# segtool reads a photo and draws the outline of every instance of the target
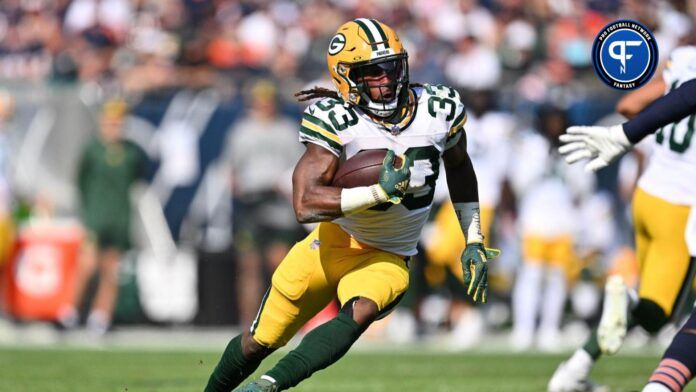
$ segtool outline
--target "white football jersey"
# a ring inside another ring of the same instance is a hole
[[[694,140],[694,130],[696,126],[696,112],[678,122],[670,124],[658,130],[653,139],[654,144],[647,169],[639,180],[638,186],[646,192],[674,204],[683,205],[696,205],[696,140]],[[667,93],[684,83],[696,77],[696,46],[685,46],[677,48],[673,51],[667,66],[663,73],[663,77],[667,86]]]
[[[685,234],[685,238],[689,252],[692,257],[696,257],[696,208],[691,208],[690,214],[687,223]]]
[[[507,173],[510,152],[512,132],[514,127],[514,120],[511,115],[501,112],[487,112],[479,117],[469,114],[466,127],[467,141],[467,149],[477,174],[479,200],[481,204],[490,207],[494,207],[498,205],[500,198],[503,181]]]
[[[409,256],[417,254],[416,246],[420,237],[421,230],[429,215],[440,166],[440,159],[444,151],[457,143],[461,136],[466,118],[466,112],[455,89],[444,86],[425,85],[411,89],[412,98],[417,100],[415,111],[392,129],[376,122],[360,111],[343,105],[341,101],[329,98],[318,101],[307,108],[304,113],[300,131],[300,142],[320,145],[343,159],[348,159],[363,150],[389,149],[412,158],[411,178],[408,191],[400,204],[384,203],[363,211],[333,220],[360,242],[382,250],[401,255]]]
[[[519,199],[519,227],[523,234],[551,238],[566,235],[573,235],[581,228],[575,201],[589,195],[594,187],[594,176],[585,172],[580,165],[567,165],[546,138],[537,132],[528,130],[519,132],[514,144],[509,174],[510,183]]]

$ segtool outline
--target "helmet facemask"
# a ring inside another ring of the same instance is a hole
[[[351,65],[348,77],[356,92],[359,97],[357,106],[374,116],[385,119],[396,113],[398,109],[408,104],[408,90],[409,78],[407,56],[405,53],[374,60],[371,60],[361,64]]]

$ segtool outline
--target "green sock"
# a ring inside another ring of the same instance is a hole
[[[211,375],[204,392],[228,392],[238,385],[258,368],[262,360],[251,361],[244,357],[241,344],[242,335],[238,335],[230,341],[222,355],[221,359]]]
[[[311,331],[304,337],[299,346],[284,357],[266,375],[276,380],[280,390],[293,387],[303,380],[309,377],[315,372],[325,368],[332,364],[342,357],[359,337],[364,330],[349,316],[340,312],[337,317]]]
[[[583,348],[591,357],[595,361],[602,355],[601,350],[598,343],[597,336],[597,331],[598,330],[594,329],[591,334],[587,341],[583,347]]]

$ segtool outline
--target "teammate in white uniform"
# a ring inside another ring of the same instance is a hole
[[[493,209],[499,204],[502,191],[503,182],[507,174],[510,157],[513,130],[515,126],[515,118],[508,113],[489,109],[491,102],[474,102],[475,107],[480,104],[483,108],[469,108],[470,113],[467,123],[467,135],[468,145],[467,149],[478,175],[479,200],[483,214],[484,209],[490,211],[489,221],[493,219]],[[491,92],[475,92],[472,97],[472,101],[493,100],[490,96]]]
[[[509,178],[519,202],[519,227],[522,236],[523,262],[519,269],[513,293],[513,330],[511,343],[518,351],[531,348],[536,335],[538,349],[554,351],[560,343],[560,328],[567,291],[567,281],[576,258],[575,249],[577,232],[581,229],[576,211],[578,203],[592,192],[595,179],[580,168],[566,165],[556,151],[555,142],[567,125],[565,114],[561,109],[548,108],[541,111],[539,124],[540,132],[529,131],[523,132],[516,141]],[[541,320],[537,329],[537,317]]]
[[[607,283],[603,313],[599,328],[591,337],[587,344],[559,367],[549,383],[549,391],[591,390],[593,385],[586,380],[593,364],[602,353],[612,354],[618,351],[628,328],[633,325],[640,325],[650,332],[657,332],[678,309],[691,285],[696,265],[685,239],[692,229],[687,230],[688,222],[696,204],[696,149],[692,142],[696,119],[694,110],[686,117],[683,109],[693,104],[693,89],[689,93],[679,88],[687,82],[691,87],[696,76],[696,47],[688,46],[675,49],[663,74],[663,80],[657,79],[642,89],[628,95],[619,103],[619,111],[633,119],[627,123],[609,128],[599,127],[571,127],[561,140],[568,143],[559,150],[568,155],[567,160],[571,162],[586,158],[592,159],[587,168],[596,170],[606,165],[643,137],[650,128],[643,124],[663,126],[655,135],[653,152],[646,172],[641,176],[633,201],[633,210],[637,250],[641,271],[640,284],[637,297],[629,295],[628,290],[619,277],[611,277]],[[692,369],[680,361],[678,366],[669,361],[663,372],[678,372],[666,377],[655,375],[655,383],[670,384],[668,390],[681,390],[691,377]],[[663,91],[676,93],[655,101]],[[664,118],[680,119],[668,125]]]
[[[326,97],[307,108],[301,122],[300,139],[306,146],[306,151],[295,167],[293,178],[293,205],[299,222],[322,222],[305,239],[295,245],[278,267],[256,318],[245,334],[233,338],[209,380],[206,391],[229,391],[254,371],[265,357],[288,342],[302,325],[336,297],[342,305],[339,315],[308,333],[299,345],[260,378],[238,391],[276,391],[290,388],[341,358],[374,320],[387,314],[398,302],[409,285],[408,258],[416,253],[416,245],[431,206],[441,157],[445,165],[450,194],[467,239],[467,246],[461,258],[469,291],[474,300],[485,302],[487,291],[487,259],[498,254],[485,248],[480,230],[476,176],[466,150],[466,138],[463,131],[466,115],[457,93],[448,87],[409,85],[407,54],[392,28],[371,19],[360,18],[342,25],[330,42],[327,58],[329,70],[337,90],[315,89],[299,93],[306,99]],[[330,186],[342,158],[350,159],[360,150],[387,149],[378,182],[374,185],[349,188]],[[400,166],[393,161],[397,154],[402,157]]]

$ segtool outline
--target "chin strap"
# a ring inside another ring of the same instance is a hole
[[[372,119],[393,134],[398,134],[401,130],[410,120],[415,108],[413,93],[409,91],[408,102],[406,105],[396,108],[388,118],[376,118],[372,113],[368,113]]]

